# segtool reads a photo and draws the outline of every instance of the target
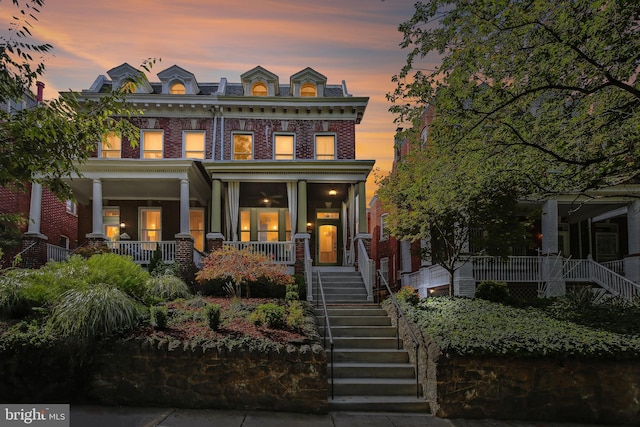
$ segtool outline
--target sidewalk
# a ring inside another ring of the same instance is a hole
[[[441,419],[428,414],[376,413],[354,412],[333,412],[323,415],[311,415],[294,413],[240,410],[201,410],[154,408],[140,408],[93,406],[79,406],[71,405],[71,427],[248,427],[285,427],[292,426],[315,427],[488,427],[597,427],[603,425],[570,423],[503,421],[493,420]]]

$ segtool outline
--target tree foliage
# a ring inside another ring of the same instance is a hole
[[[547,1],[496,0],[481,2],[466,0],[430,0],[417,3],[413,17],[398,27],[404,36],[401,46],[408,50],[407,62],[399,74],[393,77],[398,87],[387,96],[395,104],[392,108],[400,120],[412,120],[419,116],[423,107],[429,104],[436,109],[430,132],[433,142],[445,148],[456,161],[460,159],[475,166],[474,172],[497,174],[517,178],[519,194],[537,194],[541,196],[565,192],[581,193],[625,182],[637,175],[640,165],[640,85],[637,77],[640,64],[640,3],[623,0],[569,0]],[[425,60],[436,54],[442,57],[441,65],[433,69],[422,69]]]
[[[23,189],[26,182],[40,182],[61,198],[71,198],[71,191],[62,178],[78,171],[77,166],[97,151],[98,143],[110,132],[115,132],[132,141],[137,141],[137,128],[125,119],[140,113],[125,102],[127,93],[132,86],[127,84],[121,89],[117,89],[93,102],[81,102],[77,93],[70,92],[67,96],[12,111],[1,111],[0,116],[0,185]],[[13,0],[19,12],[13,18],[6,36],[0,36],[0,102],[5,104],[9,101],[19,104],[26,100],[36,100],[30,88],[45,72],[45,56],[54,48],[49,43],[32,43],[31,29],[45,0]],[[152,59],[143,62],[142,67],[147,71],[156,61]],[[140,73],[138,83],[147,78],[144,73]]]

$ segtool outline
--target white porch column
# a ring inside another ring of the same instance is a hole
[[[640,283],[640,201],[635,200],[629,204],[627,214],[628,254],[624,261],[624,270],[626,278],[636,283]]]
[[[180,234],[186,235],[190,234],[190,226],[189,203],[189,179],[181,179],[180,182]]]
[[[103,226],[103,211],[102,188],[102,183],[100,179],[93,179],[92,208],[92,232],[90,237],[104,237]]]
[[[542,234],[542,246],[541,250],[543,255],[556,254],[558,253],[558,207],[557,200],[553,199],[548,199],[543,205],[541,222]]]
[[[41,223],[42,201],[42,185],[38,183],[32,183],[31,188],[30,208],[29,215],[28,234],[41,234]]]

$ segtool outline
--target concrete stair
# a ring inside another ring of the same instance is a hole
[[[329,397],[329,409],[336,411],[407,412],[429,412],[429,405],[425,400],[416,396],[416,385],[415,368],[409,361],[409,354],[401,347],[398,351],[398,342],[395,329],[386,311],[373,304],[361,303],[353,304],[337,304],[328,302],[328,312],[334,343],[333,360],[331,360],[330,348],[326,349],[330,361],[328,365],[329,387],[331,387],[331,368],[334,376],[334,398]],[[315,311],[321,331],[325,323],[323,310],[320,308]],[[325,285],[324,272],[321,279]]]
[[[327,304],[354,303],[367,302],[367,293],[364,282],[360,273],[350,269],[335,269],[337,270],[321,271],[321,278]],[[318,285],[317,282],[317,274],[313,273],[313,284],[314,296]]]

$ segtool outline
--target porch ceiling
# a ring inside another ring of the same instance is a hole
[[[80,174],[68,179],[74,195],[78,201],[88,203],[93,197],[93,179],[100,179],[102,183],[102,199],[137,200],[178,200],[180,196],[180,180],[185,179],[189,180],[190,200],[198,200],[201,204],[206,205],[211,194],[208,177],[200,165],[192,161],[178,160],[174,161],[165,159],[159,160],[116,159],[89,159],[89,161],[79,167]]]

